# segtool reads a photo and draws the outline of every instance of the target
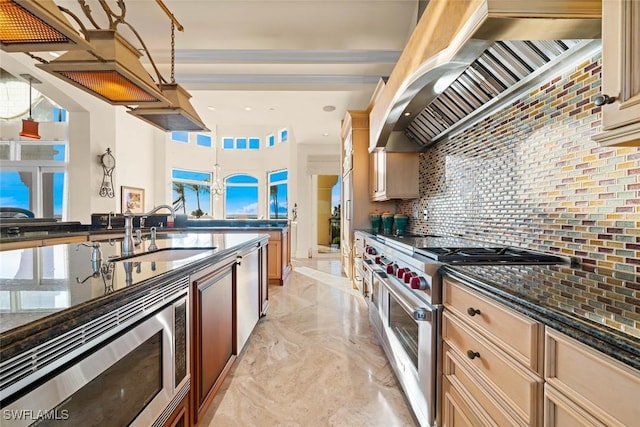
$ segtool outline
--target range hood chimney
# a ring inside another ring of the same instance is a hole
[[[493,100],[502,92],[540,70],[548,69],[553,63],[569,56],[573,50],[582,50],[589,41],[600,38],[602,0],[570,0],[566,1],[544,0],[531,1],[515,0],[431,0],[414,31],[394,69],[372,108],[370,115],[370,150],[383,149],[392,152],[422,151],[462,119]]]

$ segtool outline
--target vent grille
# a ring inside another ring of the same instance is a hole
[[[116,332],[143,318],[163,305],[167,301],[173,299],[184,290],[188,288],[189,281],[188,276],[163,286],[142,297],[128,303],[109,313],[99,317],[83,325],[0,364],[0,398],[4,399],[17,390],[7,390],[7,388],[30,376],[29,383],[62,365],[72,358],[87,350],[109,336],[109,332]]]
[[[413,120],[406,130],[408,137],[429,144],[454,125],[488,102],[555,59],[578,44],[580,40],[552,40],[548,41],[497,41],[487,49],[445,90],[419,114]]]

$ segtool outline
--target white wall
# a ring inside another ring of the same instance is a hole
[[[240,172],[256,176],[259,180],[259,216],[268,217],[267,204],[268,197],[267,172],[286,168],[289,172],[289,218],[294,204],[298,204],[297,241],[291,243],[297,257],[306,257],[316,244],[315,203],[317,192],[313,176],[340,174],[340,144],[297,144],[294,131],[285,123],[275,127],[243,125],[239,126],[207,124],[212,130],[216,144],[223,136],[260,136],[265,142],[267,135],[285,128],[289,128],[289,139],[285,144],[276,142],[276,146],[255,151],[249,150],[243,152],[201,147],[194,144],[182,144],[171,142],[168,134],[128,114],[124,106],[112,106],[36,68],[34,60],[23,54],[11,54],[0,51],[0,62],[3,68],[15,75],[27,72],[43,82],[38,90],[69,111],[69,220],[89,223],[91,213],[120,212],[120,186],[145,188],[145,210],[172,201],[171,168],[212,171],[216,161],[222,166],[222,178]],[[115,198],[103,198],[98,195],[103,174],[98,157],[110,147],[116,158],[116,167],[113,178],[115,189]],[[222,218],[223,198],[213,208],[214,218]],[[0,137],[7,139],[12,132],[4,126],[0,128]],[[216,160],[216,150],[220,157]]]
[[[293,256],[298,257],[307,257],[316,250],[317,242],[317,175],[341,175],[340,146],[337,144],[299,144],[297,148],[297,158],[296,163],[298,168],[296,193],[298,206],[297,237],[296,250]]]

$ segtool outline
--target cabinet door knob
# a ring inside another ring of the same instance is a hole
[[[601,106],[607,104],[613,103],[616,99],[615,97],[611,97],[605,94],[599,94],[601,95],[597,95],[594,99],[594,104],[597,106]]]
[[[467,310],[467,313],[472,317],[478,314],[481,314],[481,311],[478,309],[474,309],[473,307],[469,307]]]
[[[471,359],[480,358],[480,354],[479,352],[475,352],[471,350],[468,350],[467,352],[467,356]]]

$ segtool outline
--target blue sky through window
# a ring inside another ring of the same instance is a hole
[[[226,181],[225,218],[229,219],[236,218],[258,218],[258,179],[252,176],[243,174],[228,177]]]
[[[2,184],[0,187],[0,205],[4,207],[16,207],[31,210],[30,199],[30,189],[21,180],[18,172],[6,171],[2,171],[0,174]]]

